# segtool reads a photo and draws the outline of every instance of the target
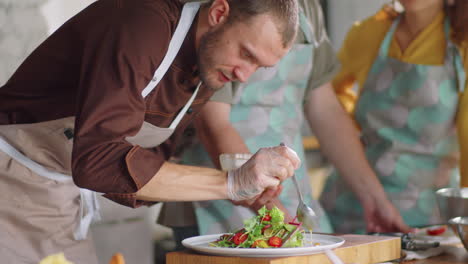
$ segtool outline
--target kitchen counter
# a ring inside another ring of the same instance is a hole
[[[341,258],[346,263],[355,263],[364,264],[377,263],[397,259],[401,256],[401,243],[400,238],[394,237],[373,236],[363,235],[339,235],[347,241],[341,246],[334,250],[335,254]],[[188,251],[173,252],[166,255],[166,263],[169,264],[256,264],[310,264],[315,263],[326,264],[331,263],[327,257],[323,254],[318,254],[303,256],[282,257],[272,258],[252,258],[230,257],[207,255],[199,254],[193,251],[187,250]]]

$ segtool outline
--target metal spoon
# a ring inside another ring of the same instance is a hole
[[[299,221],[302,222],[304,228],[312,232],[312,230],[316,227],[318,227],[318,217],[315,213],[313,209],[304,203],[303,197],[301,192],[295,175],[293,175],[292,178],[296,188],[298,195],[300,199],[297,209],[296,213]]]
[[[303,227],[311,232],[315,228],[313,227],[318,227],[318,217],[315,213],[313,209],[304,203],[303,197],[297,180],[295,174],[293,174],[292,179],[296,188],[300,201],[299,202],[296,213],[299,221],[302,222]],[[285,144],[281,142],[280,146],[285,146]]]

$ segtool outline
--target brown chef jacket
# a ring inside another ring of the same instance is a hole
[[[183,134],[184,129],[213,92],[202,86],[193,104],[171,137],[157,148],[147,149],[132,145],[123,139],[128,136],[134,136],[145,121],[159,127],[167,127],[190,98],[199,80],[197,65],[195,42],[197,17],[193,23],[175,60],[158,86],[144,99],[141,94],[165,55],[181,14],[182,4],[173,0],[99,0],[68,21],[35,50],[25,61],[6,84],[0,88],[0,124],[36,123],[76,115],[76,122],[72,163],[73,178],[77,186],[104,193],[106,197],[124,205],[134,207],[145,203],[137,200],[134,193],[148,182],[158,171],[161,166],[173,153],[175,144]]]

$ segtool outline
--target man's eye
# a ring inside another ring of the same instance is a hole
[[[248,59],[252,59],[253,57],[250,52],[246,51],[244,51],[243,54],[244,57]]]

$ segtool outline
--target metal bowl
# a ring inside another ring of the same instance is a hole
[[[436,193],[437,201],[441,216],[444,222],[448,222],[450,219],[461,216],[462,217],[468,216],[468,188],[445,188],[437,191]]]
[[[458,235],[462,242],[466,250],[468,251],[468,217],[457,217],[449,220],[449,224],[457,235]]]

